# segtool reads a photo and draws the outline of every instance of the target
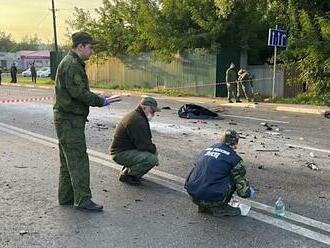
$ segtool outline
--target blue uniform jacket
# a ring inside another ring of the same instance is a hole
[[[208,148],[202,151],[198,157],[196,162],[196,166],[192,169],[187,178],[185,183],[185,187],[190,195],[194,198],[199,200],[210,201],[223,201],[225,194],[230,188],[232,184],[234,184],[230,174],[231,170],[236,166],[241,159],[233,149],[227,145],[218,143],[220,144],[215,144]]]

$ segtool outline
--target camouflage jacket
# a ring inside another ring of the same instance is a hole
[[[249,183],[246,179],[245,176],[246,172],[246,168],[244,164],[243,160],[240,160],[238,164],[230,171],[230,174],[236,187],[236,191],[239,196],[245,198],[250,197],[250,187]]]
[[[89,106],[96,106],[101,107],[103,104],[103,98],[97,95],[90,91],[88,79],[85,68],[85,62],[74,52],[70,51],[63,59],[59,65],[57,71],[55,82],[55,102],[53,107],[54,113],[54,119],[65,119],[82,118],[86,119],[89,113]]]
[[[196,160],[195,166],[190,172],[186,179],[185,186],[188,192],[194,199],[206,201],[210,202],[223,201],[229,193],[236,191],[238,195],[244,198],[250,196],[250,189],[248,181],[245,178],[246,169],[240,156],[229,146],[225,144],[218,143],[213,145],[202,151]]]

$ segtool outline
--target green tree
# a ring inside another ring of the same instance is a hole
[[[97,9],[97,18],[92,18],[89,12],[81,9],[75,9],[75,19],[71,24],[74,29],[85,30],[91,33],[102,42],[98,47],[98,54],[103,55],[119,56],[123,54],[128,54],[151,51],[160,59],[170,60],[176,53],[191,49],[201,48],[211,51],[227,47],[247,50],[255,62],[263,62],[270,58],[272,53],[272,48],[266,46],[268,28],[278,26],[289,31],[288,48],[281,52],[280,59],[285,66],[297,68],[300,73],[296,81],[307,84],[311,92],[317,96],[327,94],[330,89],[329,82],[330,26],[329,21],[330,1],[324,0],[205,0],[104,0],[102,7]]]
[[[9,52],[15,45],[15,43],[10,34],[6,34],[5,32],[1,32],[0,30],[0,51],[7,52]]]

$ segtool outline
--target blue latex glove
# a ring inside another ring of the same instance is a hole
[[[256,194],[257,194],[255,189],[254,188],[250,186],[250,198],[256,198]]]
[[[110,105],[110,99],[108,98],[103,98],[103,103],[102,107]]]

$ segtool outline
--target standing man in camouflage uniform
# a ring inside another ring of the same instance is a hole
[[[237,73],[235,69],[235,64],[233,63],[231,63],[229,68],[227,69],[226,74],[226,79],[228,98],[228,102],[231,103],[232,103],[232,98],[235,98],[236,102],[241,102],[237,95]]]
[[[155,99],[151,97],[144,97],[141,101],[138,107],[133,111],[129,113],[121,120],[117,126],[110,149],[110,154],[115,162],[123,166],[123,170],[119,178],[120,181],[132,185],[140,185],[141,183],[140,178],[155,166],[159,164],[156,147],[152,141],[152,137],[149,122],[154,116],[155,112],[160,112]]]
[[[77,32],[72,35],[72,49],[63,59],[58,67],[55,82],[55,103],[53,108],[54,112],[54,121],[57,134],[59,141],[60,161],[61,163],[59,179],[59,188],[58,197],[60,205],[73,205],[79,209],[94,211],[102,211],[103,206],[95,203],[91,200],[89,160],[86,150],[85,129],[85,125],[89,111],[89,106],[96,106],[100,107],[109,105],[112,102],[121,100],[119,98],[113,99],[105,97],[105,98],[99,96],[90,91],[89,84],[85,68],[85,62],[92,54],[94,41],[88,33],[82,32]]]
[[[201,153],[197,158],[195,167],[191,171],[186,179],[185,186],[194,203],[198,206],[198,211],[204,213],[210,214],[217,217],[228,216],[233,216],[240,215],[240,209],[233,207],[228,204],[230,201],[235,190],[239,196],[244,198],[251,197],[255,197],[256,193],[254,189],[250,186],[248,181],[245,179],[246,169],[243,161],[234,150],[238,147],[239,135],[235,130],[227,130],[221,139],[221,143],[215,144],[204,150]]]
[[[251,84],[252,80],[250,74],[247,70],[243,69],[240,69],[238,72],[238,97],[239,99],[242,92],[243,91],[245,97],[250,103],[252,100],[252,92],[251,90],[252,86]]]

